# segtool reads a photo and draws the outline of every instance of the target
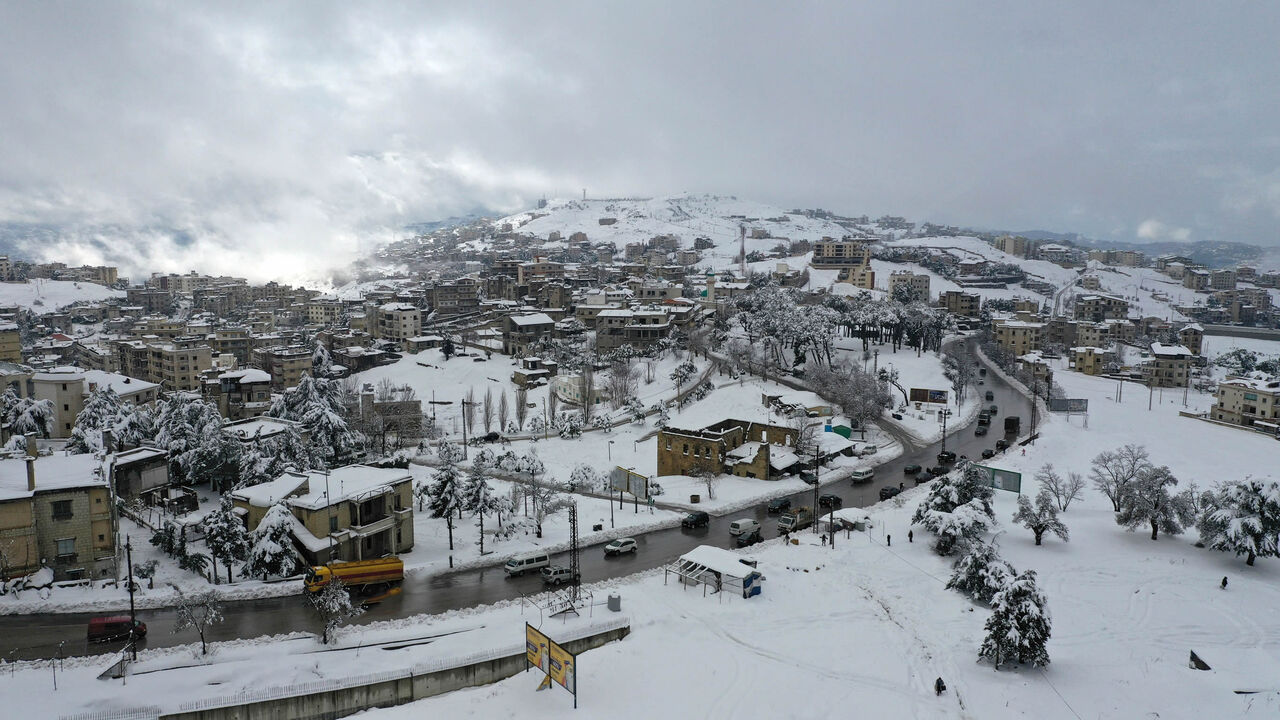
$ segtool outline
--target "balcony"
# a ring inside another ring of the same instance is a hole
[[[390,530],[394,525],[395,519],[391,514],[372,521],[367,521],[362,525],[353,524],[349,526],[350,533],[356,537],[366,537]]]

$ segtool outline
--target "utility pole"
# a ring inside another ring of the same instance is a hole
[[[327,468],[323,471],[325,479],[325,496],[328,513],[328,537],[329,543],[327,564],[333,562],[334,558],[333,553],[333,534],[335,531],[335,525],[333,511],[333,505],[331,497],[329,484],[330,476],[329,470]]]
[[[818,534],[818,524],[817,520],[819,508],[819,493],[820,481],[819,477],[820,469],[820,448],[818,443],[815,439],[814,444],[815,459],[814,472],[813,501],[812,515],[813,519],[814,534]]]
[[[466,415],[468,406],[476,405],[478,403],[472,402],[468,402],[464,397],[460,403],[463,410],[462,425],[463,429],[464,441],[463,447],[464,451],[464,460],[467,460],[467,424]]]
[[[135,602],[134,598],[135,588],[131,555],[131,540],[127,535],[125,550],[126,548],[128,572],[128,589],[130,600],[130,617],[129,644],[132,655],[132,660],[136,662],[136,643],[135,632],[137,624]]]
[[[948,408],[944,408],[938,412],[940,413],[942,420],[942,439],[941,452],[946,453],[946,431],[947,419],[950,414],[950,410]]]

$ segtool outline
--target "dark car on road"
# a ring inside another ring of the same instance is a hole
[[[996,441],[996,451],[1003,451],[1009,448],[1009,442],[1002,438]]]
[[[935,477],[941,476],[946,474],[949,472],[949,468],[941,465],[929,467],[928,472],[929,474]]]
[[[915,475],[914,480],[915,484],[918,485],[929,481],[933,479],[932,475],[926,472],[920,472]]]
[[[799,473],[800,478],[807,484],[814,485],[818,484],[818,478],[814,473],[803,471]]]
[[[941,464],[951,463],[955,461],[957,457],[955,452],[949,451],[943,451],[938,453],[937,458],[938,463]]]
[[[762,535],[758,529],[750,532],[745,532],[735,536],[735,543],[739,548],[748,546],[762,541]]]
[[[982,450],[981,454],[982,458],[987,459],[992,458],[996,452],[992,449],[988,448]]]
[[[993,416],[998,413],[998,406],[995,404],[991,404],[988,409],[989,414]]]
[[[922,468],[917,464],[910,464],[903,467],[904,474],[909,475],[914,475],[920,472]]]
[[[709,513],[701,511],[695,511],[687,514],[681,521],[681,525],[688,528],[707,527],[710,520]]]
[[[988,431],[988,427],[984,425],[978,425],[975,429],[975,436],[985,436]]]
[[[985,392],[985,400],[990,401],[994,400],[994,395],[992,391],[989,390]]]
[[[879,492],[879,499],[883,501],[895,497],[901,492],[900,488],[893,486],[888,486],[880,488]]]
[[[778,498],[769,502],[767,508],[769,513],[772,514],[782,513],[791,509],[792,503],[790,499],[786,498]]]
[[[843,500],[839,495],[831,494],[824,494],[819,497],[819,506],[825,508],[840,509],[843,504]]]

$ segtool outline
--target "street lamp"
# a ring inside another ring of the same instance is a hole
[[[608,458],[611,463],[611,448],[614,443],[614,440],[609,440],[608,443]]]
[[[477,405],[475,401],[470,402],[463,398],[460,403],[463,410],[462,425],[463,429],[464,441],[463,445],[464,453],[463,459],[467,460],[467,426],[468,424],[466,419],[467,407]]]

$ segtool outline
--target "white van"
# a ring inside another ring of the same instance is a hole
[[[549,555],[545,553],[535,553],[533,554],[511,558],[504,566],[504,571],[509,576],[520,576],[527,572],[539,570],[549,566]]]
[[[851,479],[853,483],[859,483],[870,482],[874,477],[874,468],[869,467],[855,469],[851,475]]]
[[[760,531],[760,523],[754,519],[746,518],[731,521],[729,528],[729,532],[731,536],[737,536],[745,534],[748,535]]]

